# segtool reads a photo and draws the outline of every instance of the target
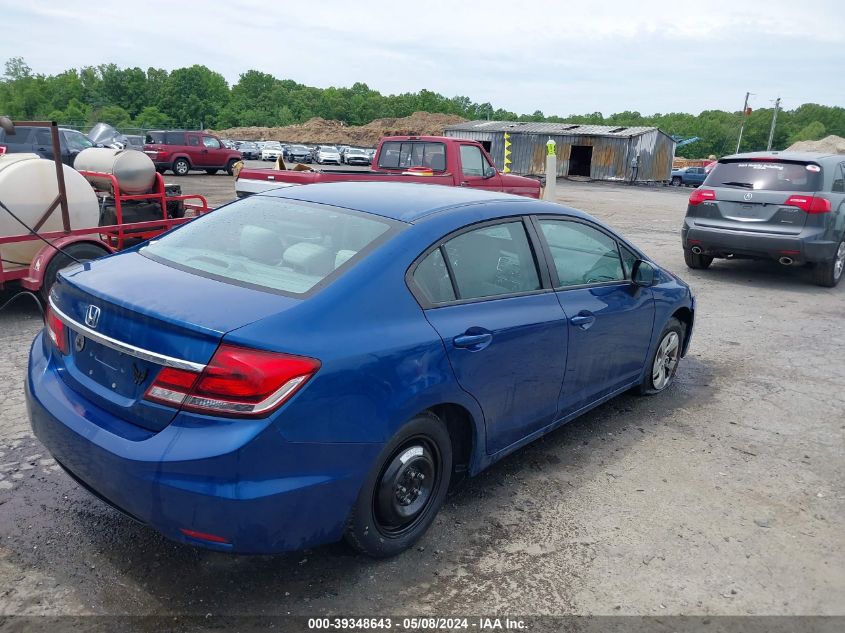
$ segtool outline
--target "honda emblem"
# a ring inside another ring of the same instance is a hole
[[[748,201],[752,200],[753,196],[753,194],[749,192],[749,193],[744,194],[744,198],[747,202]]]
[[[85,324],[92,328],[96,328],[98,324],[101,312],[100,308],[92,304],[88,306],[85,316]]]

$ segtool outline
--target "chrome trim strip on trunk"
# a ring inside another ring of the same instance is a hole
[[[49,306],[58,319],[68,327],[82,334],[87,338],[115,350],[140,359],[173,368],[197,372],[201,372],[206,368],[205,364],[198,363],[172,357],[154,352],[123,342],[102,334],[76,321],[65,314],[56,306],[51,295],[49,299]]]

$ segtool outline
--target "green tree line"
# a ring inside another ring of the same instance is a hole
[[[306,121],[312,117],[339,120],[351,125],[362,125],[378,118],[407,116],[417,111],[458,115],[468,119],[478,119],[585,123],[627,126],[655,126],[679,138],[700,137],[698,142],[679,148],[678,155],[692,157],[733,153],[742,117],[741,113],[712,110],[698,114],[678,113],[645,115],[627,111],[606,116],[599,112],[584,115],[548,116],[538,110],[531,114],[518,114],[461,96],[449,97],[427,90],[386,96],[358,81],[348,88],[316,88],[254,70],[241,74],[238,82],[230,87],[222,75],[200,64],[168,71],[156,68],[121,68],[113,63],[67,70],[54,76],[35,73],[21,57],[8,59],[0,85],[0,113],[19,119],[47,119],[83,129],[101,120],[123,130],[170,127],[222,129],[239,126],[282,126]],[[816,140],[830,134],[845,136],[845,109],[808,103],[779,113],[773,147],[780,150],[798,140]],[[771,107],[753,111],[747,118],[742,147],[744,151],[766,149],[772,113]]]

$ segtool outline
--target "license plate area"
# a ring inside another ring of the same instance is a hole
[[[118,351],[87,338],[75,331],[71,331],[71,348],[76,369],[87,378],[125,398],[135,400],[141,397],[160,367],[155,364]]]

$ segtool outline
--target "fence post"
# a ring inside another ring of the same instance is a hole
[[[546,165],[546,182],[543,194],[543,199],[552,201],[556,201],[556,180],[557,176],[556,153],[556,142],[550,137],[546,144],[547,148]]]

